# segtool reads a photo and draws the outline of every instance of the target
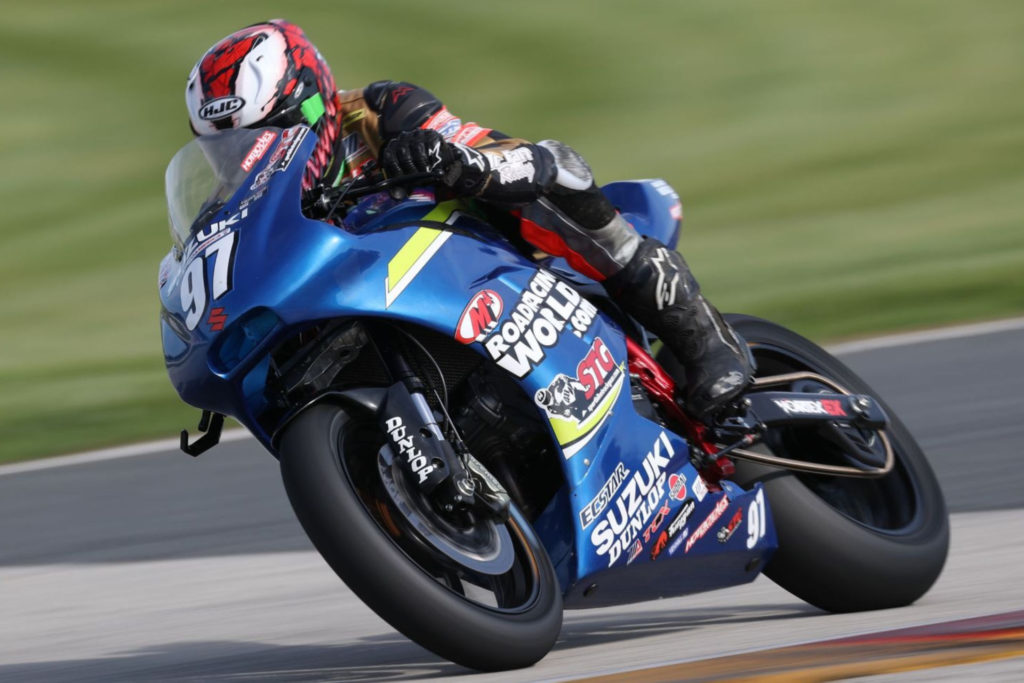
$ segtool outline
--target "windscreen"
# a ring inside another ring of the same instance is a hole
[[[164,175],[171,233],[175,243],[180,249],[190,236],[192,227],[201,216],[214,214],[239,188],[257,162],[280,136],[281,129],[275,128],[234,129],[197,137],[182,148],[172,159]]]

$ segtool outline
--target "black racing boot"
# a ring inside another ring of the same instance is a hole
[[[752,377],[751,360],[744,343],[723,319],[718,311],[701,295],[699,286],[681,255],[653,239],[646,238],[622,270],[604,281],[605,288],[626,311],[652,332],[658,335],[684,366],[687,382],[684,399],[687,411],[699,419],[710,415],[740,393]]]

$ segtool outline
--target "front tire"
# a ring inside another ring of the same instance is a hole
[[[536,535],[513,504],[506,527],[515,555],[511,568],[501,576],[484,577],[432,550],[419,531],[384,492],[376,454],[385,440],[370,419],[364,419],[337,406],[320,404],[304,412],[287,429],[280,441],[281,470],[288,497],[302,525],[319,552],[343,581],[375,612],[407,637],[445,658],[472,669],[488,671],[528,667],[543,657],[553,646],[561,627],[562,603],[559,584],[549,560]]]

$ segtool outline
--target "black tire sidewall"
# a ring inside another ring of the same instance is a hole
[[[904,468],[916,491],[916,515],[904,528],[891,532],[866,527],[831,507],[791,472],[736,458],[735,481],[746,488],[760,481],[764,486],[778,539],[778,548],[765,569],[765,574],[779,585],[809,603],[827,611],[846,612],[896,607],[913,603],[929,589],[940,574],[948,554],[949,536],[948,516],[939,483],[918,444],[897,416],[857,374],[816,344],[779,325],[751,316],[727,315],[726,319],[752,347],[769,346],[784,350],[816,372],[836,380],[853,392],[868,394],[880,402],[890,418],[888,432],[897,451],[900,466]],[[678,366],[671,358],[665,358],[665,367]]]
[[[286,492],[300,521],[318,551],[343,581],[385,621],[414,641],[449,660],[476,670],[501,670],[529,666],[544,656],[552,647],[561,628],[562,602],[558,581],[546,553],[527,524],[521,529],[537,560],[538,595],[533,605],[520,613],[498,613],[462,599],[429,576],[402,551],[368,513],[343,469],[340,450],[345,434],[359,423],[346,409],[327,403],[310,407],[290,425],[280,439],[281,470]],[[375,452],[365,456],[376,459]]]

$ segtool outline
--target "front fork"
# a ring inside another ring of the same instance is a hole
[[[448,514],[464,509],[475,509],[505,521],[508,517],[509,496],[502,486],[469,452],[459,437],[453,425],[448,424],[448,438],[439,424],[425,395],[427,387],[411,368],[403,355],[387,341],[394,329],[390,328],[383,333],[373,335],[380,356],[395,383],[389,388],[378,413],[378,422],[407,481]]]

